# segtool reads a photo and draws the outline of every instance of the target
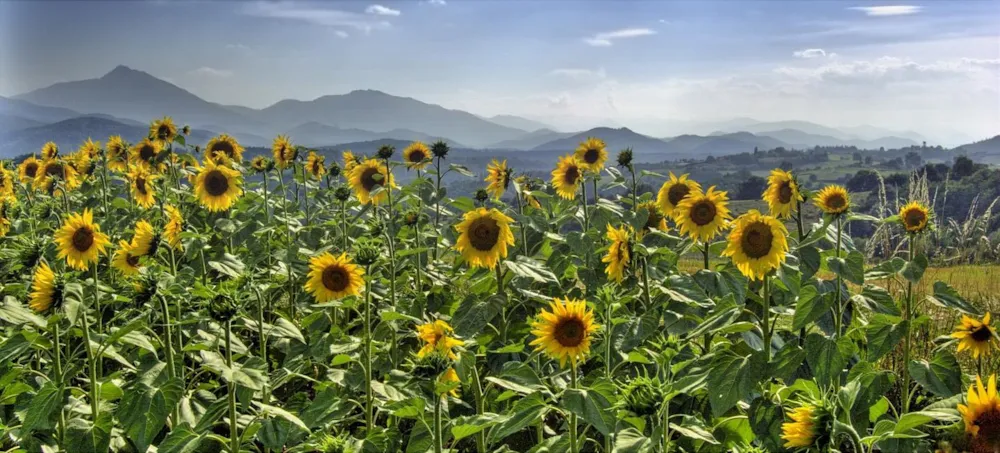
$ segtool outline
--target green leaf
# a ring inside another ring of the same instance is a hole
[[[713,371],[708,375],[708,383],[709,399],[713,414],[717,417],[722,416],[740,400],[749,396],[756,386],[757,382],[763,377],[766,365],[762,353],[755,352],[747,356],[740,356],[730,353],[721,354],[715,358],[711,367]]]
[[[97,418],[96,423],[80,418],[73,418],[67,423],[65,445],[67,453],[85,453],[110,451],[109,446],[110,446],[113,418],[111,412],[102,412]]]
[[[519,255],[516,261],[507,261],[503,264],[518,276],[531,279],[539,283],[558,283],[558,279],[554,273],[543,262]]]
[[[832,257],[828,258],[827,263],[831,271],[842,277],[846,281],[859,285],[864,285],[864,257],[859,251],[853,251],[848,254],[846,259],[837,257]]]
[[[261,411],[265,415],[273,417],[277,417],[285,420],[300,428],[304,431],[308,432],[309,428],[295,415],[281,408],[256,401],[254,403]]]
[[[467,177],[474,177],[475,175],[466,167],[462,165],[454,164],[449,164],[449,169]]]
[[[610,402],[599,393],[585,389],[568,389],[563,393],[562,400],[562,406],[578,416],[587,422],[604,435],[608,435],[611,431],[613,424],[604,419],[604,413],[610,414]]]
[[[930,361],[918,360],[911,361],[908,365],[909,372],[915,381],[927,390],[940,397],[948,397],[962,393],[961,368],[954,354],[945,350],[938,350]]]
[[[615,326],[612,335],[612,341],[615,349],[621,353],[626,353],[634,349],[643,343],[646,339],[659,330],[660,318],[660,312],[654,309],[645,312],[640,317],[632,316],[625,323]]]
[[[46,320],[18,302],[13,296],[6,296],[0,306],[0,319],[12,325],[17,326],[23,324],[31,324],[39,328],[46,328]]]
[[[616,453],[653,453],[655,445],[653,441],[634,428],[628,428],[619,432],[615,437],[615,446],[613,451]]]
[[[890,260],[881,262],[867,271],[865,275],[865,279],[872,280],[882,279],[899,274],[906,266],[906,262],[903,258],[895,257]]]
[[[504,297],[495,295],[484,299],[477,295],[473,294],[465,298],[459,307],[452,320],[452,325],[457,335],[466,338],[472,338],[480,334],[489,322],[501,312],[506,301]]]
[[[714,445],[718,445],[719,443],[708,429],[702,420],[696,417],[689,415],[682,415],[680,424],[670,422],[670,428],[683,436],[708,443]]]
[[[242,273],[244,272],[245,266],[241,260],[237,257],[226,252],[221,259],[217,261],[209,261],[208,264],[211,268],[223,275],[233,278],[239,278]]]
[[[953,411],[939,410],[924,410],[926,411],[910,412],[902,415],[896,424],[893,430],[894,435],[907,433],[907,432],[933,421],[948,422],[958,421],[957,412]]]
[[[192,453],[197,452],[202,441],[207,437],[209,433],[204,431],[200,434],[193,431],[185,425],[173,428],[170,432],[157,447],[157,453]]]
[[[810,323],[815,321],[825,314],[830,312],[832,302],[831,298],[824,295],[819,294],[817,288],[811,285],[801,287],[794,313],[792,328],[796,330],[804,328]]]
[[[901,271],[902,276],[913,283],[917,283],[922,277],[929,263],[927,258],[923,255],[917,255],[913,260],[906,263]]]
[[[854,345],[849,337],[842,337],[838,340],[828,338],[818,333],[812,333],[806,337],[805,348],[807,355],[807,361],[810,367],[814,370],[816,379],[821,385],[829,385],[840,374],[846,365],[848,359],[853,352]]]
[[[874,315],[865,330],[868,344],[868,360],[873,362],[892,351],[903,337],[905,335],[908,321],[882,314]]]
[[[184,383],[178,378],[169,377],[164,362],[152,362],[144,365],[137,374],[138,379],[125,389],[125,394],[115,414],[129,438],[136,446],[139,451],[145,451],[164,426],[169,414],[179,401],[184,391]]]
[[[866,284],[861,293],[852,296],[851,300],[859,306],[866,307],[870,310],[880,313],[899,317],[901,313],[893,298],[885,288],[876,285]]]
[[[518,432],[527,427],[535,423],[543,414],[546,408],[545,403],[540,393],[536,392],[517,401],[509,411],[510,415],[491,432],[491,438],[496,441],[502,440],[507,437]]]
[[[786,342],[784,346],[775,355],[769,365],[770,369],[769,376],[781,379],[788,381],[799,368],[806,357],[806,351],[793,342]]]
[[[481,415],[458,417],[452,421],[451,433],[455,442],[478,433],[502,421],[503,417],[497,414],[488,412]]]
[[[944,282],[938,281],[933,286],[934,291],[933,295],[927,297],[928,301],[942,307],[951,308],[967,314],[980,315],[981,310],[967,302],[953,287]]]
[[[50,381],[45,383],[33,397],[24,417],[21,428],[22,432],[28,433],[34,430],[42,430],[49,429],[55,426],[55,414],[63,404],[64,394],[63,390]]]

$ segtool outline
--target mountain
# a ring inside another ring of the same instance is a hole
[[[506,140],[487,146],[487,148],[494,149],[529,150],[533,149],[543,144],[571,136],[575,133],[569,133],[557,132],[550,129],[539,129],[524,135],[516,139]]]
[[[664,140],[675,154],[685,156],[704,156],[709,155],[718,156],[751,152],[755,147],[762,150],[771,149],[781,146],[788,147],[787,143],[771,137],[754,135],[748,132],[737,132],[737,133],[703,136],[687,134]]]
[[[786,143],[792,147],[799,149],[817,146],[853,146],[863,149],[895,149],[918,145],[918,143],[907,138],[897,137],[881,137],[873,140],[851,139],[846,140],[826,135],[808,133],[794,129],[783,129],[779,130],[759,132],[755,135],[771,137]]]
[[[41,123],[48,123],[55,122],[74,117],[80,116],[80,113],[69,109],[37,105],[26,101],[4,97],[0,97],[0,114],[12,116],[34,121]]]
[[[18,116],[0,113],[0,134],[5,134],[17,130],[44,125],[44,123],[30,119]]]
[[[512,115],[497,115],[486,119],[492,122],[499,125],[511,128],[520,129],[524,131],[535,131],[543,129],[551,129],[551,126],[545,124],[534,120]]]
[[[421,141],[429,144],[439,140],[443,140],[453,147],[463,147],[465,146],[449,139],[433,136],[419,132],[406,129],[395,129],[385,132],[375,132],[359,129],[343,129],[313,121],[309,121],[284,132],[295,142],[306,146],[319,147],[342,143],[361,142],[383,139],[405,140],[409,142],[416,141]]]
[[[1000,135],[991,138],[959,146],[953,149],[957,154],[963,154],[977,162],[983,162],[996,164],[1000,164]]]
[[[874,140],[891,136],[899,137],[911,140],[916,143],[920,143],[928,139],[922,135],[913,131],[896,131],[868,125],[861,125],[849,127],[840,127],[837,129],[863,140]]]
[[[123,139],[131,143],[138,141],[148,135],[148,127],[144,125],[137,126],[125,124],[105,118],[90,116],[82,116],[50,124],[23,129],[3,134],[0,138],[0,158],[8,158],[30,153],[37,152],[47,141],[53,141],[66,153],[75,151],[80,144],[88,138],[104,142],[110,135],[121,135]],[[215,133],[200,130],[193,130],[187,138],[189,143],[206,143]]]
[[[547,142],[531,149],[535,151],[543,151],[562,150],[566,152],[572,152],[583,141],[590,137],[597,137],[604,141],[610,154],[614,155],[617,151],[628,147],[632,148],[634,153],[638,155],[645,155],[669,153],[669,149],[664,141],[637,133],[627,128],[620,128],[616,129],[604,127],[600,127]]]
[[[472,146],[481,146],[517,137],[524,134],[522,130],[498,125],[467,112],[447,109],[437,105],[429,104],[410,98],[400,97],[373,90],[357,90],[346,94],[324,96],[311,101],[283,100],[260,111],[260,119],[287,129],[311,121],[319,121],[341,128],[353,128],[376,131],[400,128],[418,131],[432,136],[447,137]]]

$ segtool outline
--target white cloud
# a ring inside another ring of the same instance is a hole
[[[427,0],[425,3],[435,6],[446,6],[446,0]]]
[[[232,76],[233,72],[229,70],[216,69],[210,67],[204,66],[188,72],[189,75],[202,77],[219,78],[228,78]]]
[[[369,14],[391,16],[398,16],[401,14],[399,10],[394,9],[383,6],[378,4],[374,4],[369,6],[364,11]]]
[[[864,12],[869,16],[891,16],[915,14],[921,11],[923,7],[921,6],[909,5],[888,5],[885,6],[850,7],[849,9]]]
[[[574,68],[562,68],[551,70],[548,74],[552,76],[557,76],[566,77],[579,80],[590,79],[602,79],[606,78],[606,72],[604,68],[600,68],[597,70]]]
[[[327,9],[311,4],[300,4],[296,2],[286,1],[273,2],[267,1],[259,1],[244,6],[243,14],[260,17],[290,20],[296,20],[326,27],[344,27],[351,28],[368,33],[374,30],[391,28],[391,24],[378,16],[333,9]]]
[[[336,37],[337,36],[341,38],[348,38],[349,36],[350,35],[346,32],[342,30],[337,30],[336,32],[335,30]]]
[[[248,46],[238,43],[234,44],[226,44],[225,47],[227,49],[246,51],[250,50]]]
[[[952,77],[959,77],[976,79],[996,77],[995,71],[1000,67],[1000,59],[975,59],[963,58],[954,60],[919,63],[909,59],[886,56],[871,60],[861,60],[829,63],[818,67],[780,67],[773,70],[778,74],[797,80],[815,83],[854,84],[880,86],[899,83],[926,82],[941,82]]]
[[[609,32],[599,33],[591,37],[584,38],[584,42],[592,46],[603,47],[607,47],[612,45],[614,40],[627,38],[631,38],[643,36],[654,35],[658,32],[648,28],[629,28]]]
[[[822,49],[816,48],[806,49],[794,52],[793,55],[798,58],[810,59],[815,58],[826,57],[827,53]]]

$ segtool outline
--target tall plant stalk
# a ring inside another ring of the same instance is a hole
[[[909,377],[908,366],[911,352],[912,338],[912,324],[913,282],[907,278],[907,285],[905,303],[904,309],[905,333],[902,370],[902,385],[901,392],[903,411],[904,413],[909,412],[910,404]],[[908,238],[909,243],[908,258],[909,263],[911,267],[915,257],[915,234],[909,234]]]
[[[366,282],[364,309],[364,358],[365,362],[364,366],[365,382],[365,423],[366,432],[371,432],[373,425],[373,402],[372,379],[372,347],[371,324],[371,289],[372,285],[371,278],[371,265],[365,267],[368,278]]]
[[[238,453],[240,449],[240,438],[238,434],[238,429],[236,405],[236,386],[235,382],[231,381],[227,383],[228,413],[230,420],[230,453]],[[231,320],[226,320],[225,325],[226,357],[226,363],[229,370],[233,369],[232,348],[232,341],[231,336],[232,324]]]

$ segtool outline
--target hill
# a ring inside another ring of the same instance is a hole
[[[847,140],[827,135],[813,134],[794,129],[783,129],[779,130],[759,132],[755,135],[771,137],[786,143],[797,149],[806,149],[816,146],[854,146],[861,149],[878,149],[882,148],[891,149],[901,148],[918,145],[915,141],[906,138],[890,136],[877,138],[872,140],[866,140],[855,138]]]
[[[549,142],[572,136],[575,133],[569,133],[557,132],[550,129],[540,129],[528,133],[518,138],[509,140],[505,140],[488,146],[488,148],[495,149],[530,150]]]
[[[964,154],[975,161],[979,161],[987,163],[1000,164],[1000,135],[991,138],[968,144],[959,146],[952,150],[958,154]]]
[[[39,123],[50,123],[80,116],[79,112],[64,108],[52,107],[38,105],[22,100],[3,97],[0,97],[0,114],[32,121]]]
[[[359,129],[343,129],[313,121],[299,125],[284,132],[295,142],[306,146],[321,147],[342,143],[373,141],[384,139],[404,140],[409,142],[416,141],[421,141],[429,144],[438,140],[442,140],[454,147],[463,147],[465,146],[446,138],[433,136],[419,132],[406,129],[395,129],[385,132],[376,132]]]
[[[680,157],[703,157],[708,155],[719,156],[742,153],[752,151],[755,147],[761,149],[770,149],[778,147],[789,147],[786,143],[771,137],[754,135],[748,132],[739,132],[727,134],[703,136],[687,134],[675,137],[671,139],[665,139],[672,153]]]
[[[604,141],[610,154],[614,154],[619,150],[630,147],[637,156],[644,156],[648,157],[654,155],[659,156],[671,152],[664,141],[640,134],[624,127],[616,129],[604,127],[598,127],[566,137],[547,142],[535,147],[532,151],[545,151],[562,150],[566,152],[572,152],[578,145],[589,137],[597,137]]]
[[[534,120],[512,115],[496,115],[486,119],[492,122],[499,125],[511,128],[519,129],[525,131],[535,131],[543,129],[552,129],[552,127],[546,124]]]
[[[148,129],[145,125],[137,126],[125,124],[109,119],[92,116],[83,116],[50,124],[23,129],[0,136],[0,158],[9,158],[28,153],[37,152],[47,141],[53,141],[62,149],[68,152],[75,151],[80,144],[89,138],[104,142],[110,135],[121,135],[126,141],[133,143],[140,140],[148,134]],[[200,130],[193,130],[187,141],[191,143],[206,143],[215,133]]]

